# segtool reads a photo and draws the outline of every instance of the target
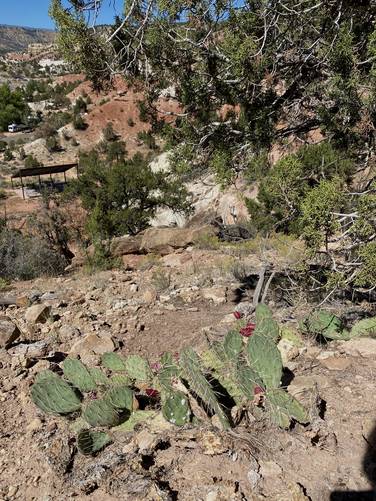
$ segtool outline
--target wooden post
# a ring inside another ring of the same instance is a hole
[[[42,191],[41,178],[39,174],[38,177],[39,187],[40,191]]]
[[[66,175],[66,171],[64,171],[63,175],[64,173],[64,182],[67,183]]]
[[[52,179],[52,175],[50,172],[50,178],[52,186],[54,185],[53,178]]]
[[[21,175],[20,177],[22,190],[23,200],[25,200],[25,195],[24,188],[23,179]]]

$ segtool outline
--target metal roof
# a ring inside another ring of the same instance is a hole
[[[32,168],[23,168],[19,169],[16,173],[12,175],[12,179],[24,177],[46,175],[65,172],[73,168],[78,166],[77,161],[76,163],[64,164],[59,165],[43,166]]]

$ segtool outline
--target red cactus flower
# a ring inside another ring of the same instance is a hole
[[[256,325],[253,323],[248,323],[245,327],[240,329],[240,334],[244,337],[251,337],[254,332]]]
[[[260,386],[256,386],[254,389],[254,395],[258,395],[264,393],[263,387],[262,389]]]
[[[242,318],[243,314],[242,313],[238,311],[234,311],[233,313],[234,317],[238,320]]]
[[[151,398],[154,398],[158,397],[159,393],[156,389],[150,388],[149,388],[145,390],[147,396]]]

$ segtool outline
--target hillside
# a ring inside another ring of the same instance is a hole
[[[55,38],[55,34],[52,30],[31,28],[27,27],[0,25],[0,54],[4,54],[10,52],[22,51],[26,49],[29,44],[38,43],[52,43]]]

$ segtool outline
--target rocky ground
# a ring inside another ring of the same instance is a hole
[[[234,500],[323,501],[331,499],[370,499],[376,469],[375,404],[376,339],[362,338],[346,342],[332,342],[326,345],[304,337],[299,343],[279,342],[285,364],[285,382],[289,391],[304,403],[310,412],[311,422],[308,426],[296,425],[289,431],[280,430],[266,420],[244,422],[230,433],[219,431],[212,421],[201,427],[176,428],[166,422],[156,420],[129,433],[120,433],[115,442],[94,458],[77,454],[72,431],[64,419],[42,415],[30,400],[30,387],[37,373],[60,362],[67,354],[80,357],[82,361],[94,367],[103,352],[114,351],[143,354],[153,363],[163,351],[179,352],[185,345],[192,345],[199,351],[205,346],[207,337],[222,336],[234,322],[233,312],[239,301],[249,302],[248,292],[242,295],[227,257],[218,252],[190,248],[159,258],[152,256],[127,256],[121,269],[86,275],[81,271],[62,277],[17,284],[0,295],[18,299],[17,304],[2,308],[0,323],[0,498],[4,500],[39,500],[44,501],[76,499],[105,500],[182,500],[223,501]],[[294,329],[307,307],[303,304],[293,308],[277,302],[272,293],[268,298],[279,322]],[[342,494],[351,492],[357,497]]]

